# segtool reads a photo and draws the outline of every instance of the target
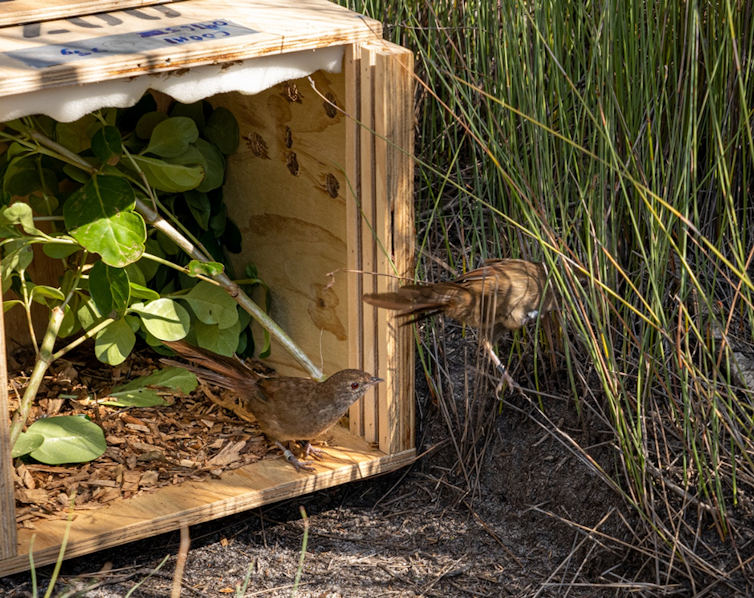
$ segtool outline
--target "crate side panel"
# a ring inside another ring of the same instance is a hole
[[[345,163],[345,120],[342,114],[328,106],[305,78],[278,85],[257,95],[223,94],[212,99],[213,104],[228,107],[238,118],[242,139],[237,153],[229,157],[224,193],[230,216],[243,234],[242,254],[230,256],[238,278],[242,278],[246,263],[256,263],[260,277],[272,290],[271,316],[318,365],[322,359],[327,374],[349,367],[349,342],[348,283],[345,276],[337,274],[331,287],[328,273],[347,266],[346,180],[342,168]],[[345,75],[318,73],[312,76],[318,92],[342,106],[345,100]],[[281,346],[274,343],[270,363],[281,374],[304,375],[300,367]],[[259,348],[263,341],[261,332],[254,337]]]
[[[52,21],[40,24],[0,28],[0,96],[24,93],[46,88],[106,81],[209,64],[226,63],[261,56],[343,45],[373,38],[382,32],[379,22],[363,17],[325,0],[292,0],[282,5],[276,0],[192,0],[184,2],[89,16],[71,20]]]

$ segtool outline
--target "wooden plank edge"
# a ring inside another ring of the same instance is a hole
[[[378,81],[375,103],[376,156],[379,204],[379,229],[385,240],[385,247],[395,271],[383,251],[379,265],[381,273],[406,277],[413,277],[415,244],[413,196],[414,170],[413,53],[384,40],[367,45],[375,53],[375,76]],[[378,333],[380,346],[387,346],[387,361],[384,367],[388,378],[386,403],[381,406],[379,425],[379,445],[382,452],[393,453],[414,446],[414,384],[415,380],[413,327],[402,326],[402,320],[390,312],[379,323]],[[401,284],[399,279],[383,277],[380,282],[380,292],[393,290]]]
[[[90,0],[75,3],[73,7],[68,5],[56,6],[47,5],[24,10],[16,10],[10,9],[6,14],[0,14],[0,27],[17,26],[32,23],[75,18],[98,13],[136,9],[156,5],[166,4],[178,1],[179,0]]]
[[[395,470],[412,462],[417,454],[414,448],[397,454],[380,456],[374,459],[322,472],[263,490],[250,492],[244,495],[227,499],[152,520],[116,530],[110,530],[79,541],[69,541],[65,556],[66,560],[157,535],[177,529],[183,525],[195,525],[289,498],[332,487],[346,482],[359,480]],[[29,570],[28,553],[0,560],[0,577]],[[51,564],[57,561],[60,545],[33,552],[35,567]],[[233,472],[242,472],[243,468]],[[42,521],[36,525],[43,526]]]
[[[349,302],[348,323],[349,368],[364,369],[363,333],[363,303],[361,299],[363,292],[363,275],[357,272],[362,270],[362,250],[361,217],[359,199],[361,195],[361,163],[360,132],[357,122],[361,117],[360,44],[350,44],[345,50],[343,69],[345,73],[346,85],[345,109],[346,113],[346,179],[347,257],[347,269],[354,271],[340,274],[347,277]],[[355,436],[364,437],[364,399],[362,398],[351,406],[349,413],[349,429]]]
[[[16,515],[14,491],[13,464],[9,434],[10,430],[9,405],[7,392],[8,386],[8,380],[6,346],[5,336],[1,333],[4,329],[3,302],[0,293],[0,515],[2,528],[0,532],[0,560],[17,556],[17,538]]]
[[[359,205],[361,209],[362,268],[365,273],[376,272],[376,263],[379,249],[374,237],[377,232],[374,228],[376,216],[376,175],[374,167],[375,162],[374,111],[375,88],[374,75],[374,52],[367,50],[365,45],[361,48],[360,71],[361,95],[361,119],[359,123],[360,140],[361,194]],[[364,369],[376,376],[381,376],[378,345],[376,335],[378,310],[371,305],[363,304],[363,334],[362,338]],[[372,395],[364,398],[364,423],[363,436],[366,441],[373,444],[378,443],[378,407],[383,385],[378,385]],[[377,291],[377,277],[365,274],[362,291],[372,293]]]

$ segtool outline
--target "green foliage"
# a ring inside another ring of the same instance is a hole
[[[174,104],[169,113],[158,111],[153,98],[148,93],[137,105],[124,111],[107,109],[86,116],[73,123],[57,123],[45,116],[29,117],[8,124],[0,139],[9,142],[5,153],[0,155],[0,179],[3,191],[0,197],[0,238],[3,291],[12,288],[20,298],[6,302],[6,309],[21,305],[27,312],[32,301],[52,307],[63,305],[65,314],[60,336],[70,336],[77,331],[95,336],[95,355],[112,366],[124,362],[140,337],[155,345],[160,340],[182,340],[196,322],[215,327],[217,331],[202,330],[207,348],[221,348],[226,355],[241,346],[248,351],[248,318],[240,328],[237,303],[223,290],[196,277],[212,278],[226,270],[224,250],[240,251],[238,228],[227,218],[221,188],[225,178],[226,156],[236,150],[239,138],[237,119],[225,108],[214,109],[207,101],[191,105]],[[147,228],[143,218],[135,209],[137,199],[155,202],[168,219],[178,224],[189,239],[200,239],[215,261],[206,263],[192,259],[163,234]],[[45,255],[62,261],[66,270],[59,288],[35,285],[28,273],[34,244],[42,244]],[[66,155],[42,150],[31,138],[32,131],[42,132],[93,165],[91,169]],[[41,215],[52,218],[52,232],[42,232],[34,220]]]
[[[157,389],[161,387],[180,391],[187,394],[193,391],[199,385],[194,374],[182,368],[169,367],[161,370],[157,370],[148,376],[139,377],[125,384],[114,387],[107,398],[100,403],[104,405],[122,407],[144,407],[167,404]]]
[[[754,492],[754,416],[752,390],[743,386],[734,352],[748,353],[754,334],[754,284],[751,277],[754,213],[751,208],[754,147],[751,118],[754,81],[749,67],[754,50],[750,5],[719,2],[482,2],[349,0],[341,3],[385,22],[388,38],[415,51],[417,76],[425,83],[416,147],[421,164],[416,206],[419,250],[439,257],[460,273],[488,257],[520,257],[546,261],[564,298],[563,314],[569,316],[562,346],[551,347],[567,367],[570,388],[553,388],[535,342],[535,387],[581,400],[598,397],[588,405],[611,425],[619,451],[611,482],[653,527],[646,545],[672,547],[656,563],[661,576],[693,585],[707,575],[705,567],[685,559],[703,544],[680,531],[687,514],[665,509],[679,499],[669,494],[666,480],[684,493],[684,501],[702,504],[723,538],[728,532],[728,514]],[[579,264],[594,281],[582,289],[564,276],[564,264]],[[514,348],[519,354],[532,347],[519,334]]]
[[[240,252],[240,232],[228,218],[221,188],[225,178],[226,156],[236,150],[239,137],[236,119],[227,109],[215,109],[206,101],[190,107],[175,103],[170,113],[158,111],[152,95],[147,95],[130,110],[103,109],[71,123],[59,123],[41,115],[7,123],[0,138],[0,244],[3,293],[11,288],[18,298],[3,301],[6,310],[21,306],[30,322],[33,302],[51,309],[51,324],[38,355],[38,362],[23,398],[33,396],[49,363],[88,338],[94,338],[94,353],[100,361],[116,366],[126,360],[140,338],[159,352],[169,352],[160,344],[188,337],[204,347],[230,356],[236,349],[248,356],[253,349],[250,318],[223,289],[207,281],[227,271],[225,251]],[[26,455],[48,464],[87,461],[98,457],[106,449],[101,428],[85,419],[65,416],[36,421],[14,444],[14,456]],[[132,407],[164,404],[155,387],[181,388],[186,393],[196,386],[195,376],[184,371],[166,370],[114,390],[107,405]],[[212,262],[194,260],[163,233],[148,228],[136,205],[151,204]],[[48,257],[61,260],[64,272],[57,287],[36,284],[29,272],[37,243]],[[54,338],[71,338],[70,344],[52,355]]]

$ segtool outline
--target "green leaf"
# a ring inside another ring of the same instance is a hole
[[[104,164],[114,166],[120,161],[123,152],[121,136],[117,127],[111,126],[104,126],[97,131],[92,138],[92,150],[95,156]]]
[[[199,346],[212,351],[221,355],[232,356],[238,345],[240,332],[240,328],[237,320],[235,325],[221,330],[217,325],[209,325],[200,321],[195,323],[194,328]]]
[[[136,342],[136,337],[129,324],[125,319],[120,319],[113,322],[97,333],[95,340],[95,355],[100,361],[113,365],[117,365],[123,362],[131,352]]]
[[[223,183],[225,175],[225,160],[222,154],[215,146],[202,139],[198,139],[195,143],[196,147],[203,156],[206,162],[205,171],[205,177],[196,189],[202,192],[207,192],[220,187]]]
[[[88,133],[89,126],[98,121],[93,114],[88,114],[78,120],[71,123],[67,123],[57,122],[55,139],[66,148],[78,154],[91,147],[91,139]]]
[[[70,463],[88,462],[97,458],[103,454],[106,449],[106,443],[104,434],[101,428],[83,416],[56,416],[38,420],[27,429],[27,434],[40,434],[45,440],[38,449],[31,452],[30,456],[38,461],[51,465]]]
[[[83,248],[76,243],[68,243],[46,242],[42,247],[44,254],[54,259],[62,259],[71,255],[81,250]],[[74,239],[66,236],[58,238],[70,239],[70,241],[74,241]]]
[[[3,247],[5,254],[2,260],[1,265],[2,278],[7,279],[12,271],[19,271],[26,270],[32,261],[33,257],[33,250],[31,245],[27,239],[15,239],[6,243]]]
[[[64,316],[59,331],[58,335],[61,339],[67,337],[81,329],[81,325],[76,316],[76,311],[77,305],[73,306],[69,304],[64,307]],[[77,303],[78,299],[78,295],[76,295],[74,299],[73,303]]]
[[[5,300],[4,299],[3,304],[4,313],[7,313],[10,309],[16,305],[23,305],[23,302],[19,300]]]
[[[185,166],[168,163],[162,160],[141,156],[133,156],[134,161],[144,173],[150,185],[157,190],[173,193],[183,192],[197,187],[204,177],[204,168],[200,166]]]
[[[177,298],[187,301],[198,318],[204,324],[217,324],[219,328],[225,329],[236,324],[238,320],[237,303],[223,288],[205,281],[201,281],[186,294]]]
[[[82,303],[77,312],[77,318],[84,330],[89,330],[99,322],[102,320],[102,315],[98,310],[93,300],[91,298],[87,301]]]
[[[168,158],[178,156],[182,154],[188,149],[189,145],[197,140],[199,133],[196,125],[192,119],[181,116],[176,116],[164,120],[155,126],[152,132],[149,144],[145,151],[159,156]]]
[[[209,226],[209,221],[211,213],[211,205],[209,199],[206,194],[195,190],[189,190],[184,193],[184,197],[189,208],[196,221],[203,230],[208,230]]]
[[[183,339],[189,331],[191,319],[186,309],[176,302],[167,298],[163,298],[144,304],[133,304],[129,310],[139,315],[146,330],[160,340],[174,341]]]
[[[155,390],[144,388],[130,390],[126,390],[119,392],[111,392],[109,396],[99,403],[103,405],[117,407],[147,407],[167,404],[164,398],[158,394]]]
[[[163,112],[153,111],[147,113],[140,117],[136,125],[135,131],[137,136],[142,139],[149,139],[151,136],[156,126],[163,121],[168,119],[168,116]]]
[[[27,204],[23,202],[16,202],[2,211],[2,224],[20,224],[25,232],[30,235],[45,236],[34,226],[33,219],[33,215],[31,207]]]
[[[141,260],[138,262],[130,264],[124,268],[129,277],[129,281],[137,284],[142,286],[146,286],[146,280],[144,275],[141,269],[138,264]]]
[[[48,303],[42,298],[47,298],[62,302],[65,300],[65,296],[61,290],[59,289],[43,285],[34,285],[30,293],[30,298],[35,301],[44,305]]]
[[[89,292],[100,313],[104,314],[108,317],[119,317],[123,315],[129,303],[130,291],[130,285],[129,276],[124,268],[114,268],[98,260],[89,271]]]
[[[198,386],[196,378],[194,374],[183,368],[175,367],[167,367],[162,369],[153,371],[150,375],[137,378],[127,383],[113,388],[112,392],[121,392],[127,390],[132,390],[149,386],[160,386],[182,391],[183,393],[188,394],[194,390]]]
[[[176,117],[181,116],[191,118],[200,132],[205,127],[205,120],[202,100],[191,104],[183,104],[177,101],[171,110],[170,117]]]
[[[83,169],[81,169],[67,163],[63,168],[63,172],[73,181],[79,183],[84,184],[88,182],[92,176],[91,173]]]
[[[158,231],[155,236],[160,248],[164,252],[163,257],[170,255],[177,255],[181,253],[180,247],[171,239],[161,231]]]
[[[27,156],[11,160],[4,175],[3,186],[3,190],[8,192],[14,196],[25,196],[39,188],[39,178],[37,168],[37,161],[32,157]]]
[[[141,299],[151,301],[159,299],[160,295],[155,291],[139,284],[131,282],[130,284],[131,292],[131,299]]]
[[[122,267],[139,259],[143,253],[146,236],[146,226],[141,216],[133,211],[135,203],[135,194],[128,182],[121,178],[107,175],[98,175],[92,177],[85,185],[73,193],[66,202],[63,211],[66,225],[71,235],[84,247],[90,251],[99,253],[106,264],[116,267]]]
[[[223,107],[217,107],[208,120],[203,132],[204,137],[218,148],[223,154],[228,155],[235,152],[239,143],[239,125],[234,115],[227,109]]]
[[[25,432],[21,432],[16,442],[12,448],[11,457],[16,458],[25,455],[39,448],[44,443],[44,437],[40,434]]]
[[[224,272],[224,264],[217,262],[203,262],[196,260],[191,260],[186,266],[189,271],[189,276],[196,276],[201,275],[213,277]]]

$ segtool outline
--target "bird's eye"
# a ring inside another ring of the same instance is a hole
[[[354,382],[351,384],[351,388],[355,390],[359,388],[359,384],[358,382]]]

